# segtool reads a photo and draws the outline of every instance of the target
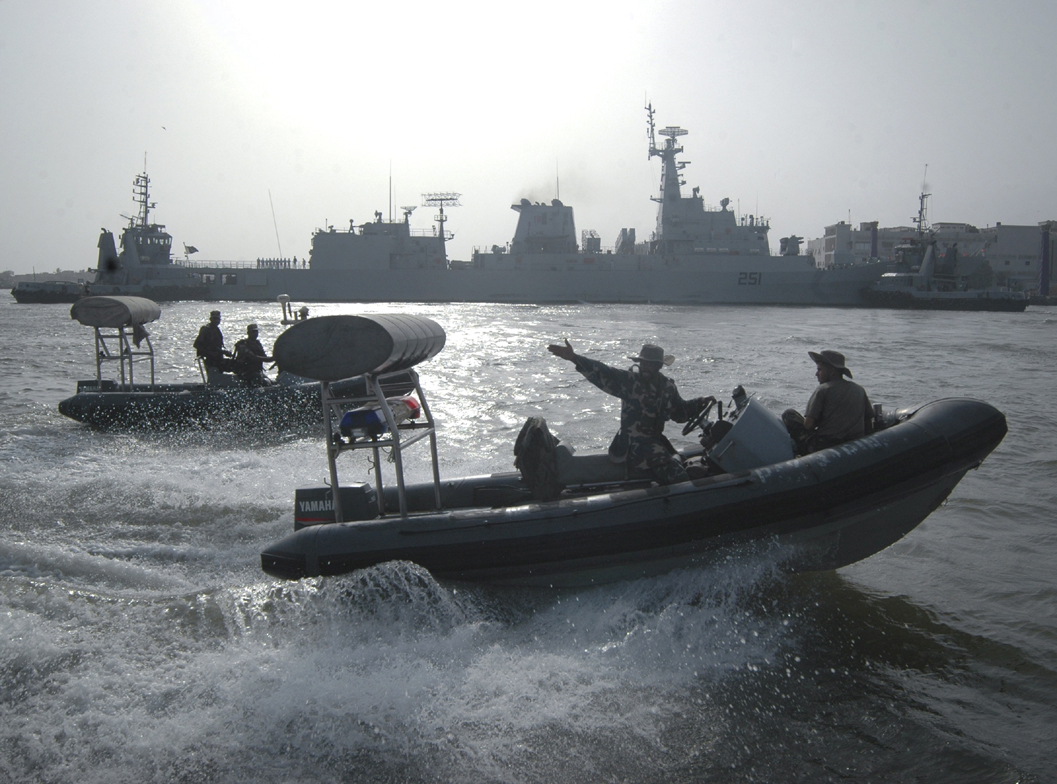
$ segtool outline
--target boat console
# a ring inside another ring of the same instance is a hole
[[[740,384],[733,393],[731,406],[725,420],[720,407],[718,420],[703,428],[701,439],[708,461],[726,473],[744,471],[789,460],[794,457],[793,441],[781,419],[756,399],[746,394]]]
[[[684,429],[684,436],[701,426],[701,447],[687,449],[680,452],[684,461],[699,468],[695,475],[701,476],[744,471],[789,460],[794,457],[793,441],[780,418],[738,386],[734,390],[725,415],[722,403],[716,404],[717,420],[707,419],[713,407],[709,406]],[[613,462],[605,452],[577,454],[575,448],[559,443],[553,450],[559,486],[565,488],[650,481],[650,474],[628,468],[624,462]]]

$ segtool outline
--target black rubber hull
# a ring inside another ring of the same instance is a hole
[[[968,469],[976,468],[1006,435],[1005,416],[987,403],[953,398],[924,405],[903,422],[874,435],[805,457],[739,474],[729,474],[677,485],[503,508],[468,508],[359,522],[313,526],[293,533],[262,553],[262,568],[271,575],[287,578],[339,574],[391,560],[410,560],[427,568],[437,577],[494,583],[576,586],[654,574],[702,560],[718,549],[759,540],[776,540],[794,545],[789,566],[798,570],[834,570],[879,552],[909,532],[948,496]],[[517,482],[509,477],[480,478],[478,491]]]
[[[81,392],[60,402],[58,409],[63,415],[100,429],[156,431],[170,429],[239,426],[258,430],[294,429],[318,426],[323,422],[319,384],[307,384],[291,386],[277,385],[256,388],[236,387],[212,387],[201,384],[156,385],[155,389],[137,385],[135,391],[87,391],[83,382]],[[332,384],[331,388],[336,396],[361,396],[366,388],[362,377]],[[396,376],[382,384],[387,395],[405,395],[414,389],[410,376]]]

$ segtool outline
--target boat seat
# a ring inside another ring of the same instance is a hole
[[[638,471],[629,472],[625,463],[614,463],[609,457],[608,452],[587,453],[580,455],[574,454],[574,449],[563,444],[558,444],[555,448],[555,456],[559,483],[564,486],[604,483],[621,482],[631,479],[649,478],[648,474]]]

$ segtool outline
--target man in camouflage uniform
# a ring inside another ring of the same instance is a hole
[[[610,448],[610,458],[619,463],[626,449],[627,468],[648,472],[661,484],[673,484],[690,480],[677,453],[663,433],[664,424],[668,420],[683,422],[698,414],[714,398],[706,397],[685,401],[679,395],[675,382],[661,373],[661,368],[672,363],[674,358],[655,345],[644,345],[639,356],[628,357],[638,364],[626,371],[576,354],[567,340],[564,345],[551,344],[547,349],[557,356],[571,362],[586,379],[604,391],[622,399],[620,430]]]

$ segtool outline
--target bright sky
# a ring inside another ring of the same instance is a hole
[[[646,239],[654,227],[660,160],[648,160],[644,103],[652,101],[659,126],[683,126],[685,192],[697,185],[709,206],[728,196],[740,211],[770,217],[772,251],[782,235],[820,236],[828,223],[879,220],[882,226],[909,225],[927,164],[931,221],[1032,224],[1057,217],[1057,177],[1053,137],[1057,122],[1057,3],[977,0],[913,2],[617,0],[514,3],[404,0],[397,2],[58,0],[0,0],[0,272],[94,268],[100,226],[119,232],[132,212],[132,180],[147,164],[157,220],[181,243],[197,246],[200,259],[232,260],[307,255],[314,228],[371,220],[376,210],[394,214],[434,191],[460,192],[462,206],[451,209],[449,258],[468,259],[473,248],[508,243],[516,225],[515,200],[560,198],[574,207],[577,229],[596,229],[607,247],[624,226]],[[435,209],[419,206],[412,227],[429,229]]]

